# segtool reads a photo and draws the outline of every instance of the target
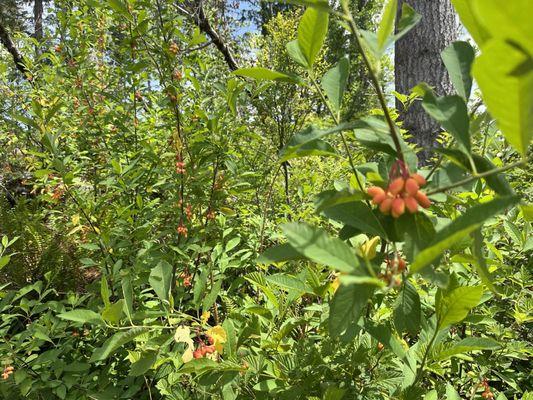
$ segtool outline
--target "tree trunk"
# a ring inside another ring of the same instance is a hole
[[[440,56],[441,51],[457,38],[459,29],[458,21],[450,0],[399,0],[399,11],[404,1],[423,17],[420,23],[406,35],[395,44],[395,86],[397,93],[408,94],[412,88],[420,82],[424,82],[433,87],[437,95],[444,95],[452,93],[452,86],[447,72]],[[416,101],[408,110],[401,110],[401,103],[397,102],[397,107],[401,112],[403,127],[409,131],[413,137],[413,141],[423,149],[419,154],[419,162],[423,165],[428,163],[429,154],[426,148],[435,146],[440,127],[423,111],[420,101]]]

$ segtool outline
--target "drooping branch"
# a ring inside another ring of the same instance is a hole
[[[21,72],[25,79],[30,80],[30,72],[25,63],[24,58],[15,45],[5,27],[0,23],[0,41],[2,44],[11,55],[14,61],[16,68]]]
[[[233,71],[239,68],[232,52],[228,46],[220,36],[213,28],[210,23],[208,18],[205,13],[202,0],[193,2],[194,11],[188,14],[193,17],[192,18],[194,22],[200,29],[203,32],[208,36],[223,56],[231,71]]]

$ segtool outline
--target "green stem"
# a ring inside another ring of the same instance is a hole
[[[342,2],[344,14],[343,19],[347,21],[350,29],[354,37],[361,54],[364,63],[378,98],[381,107],[388,125],[397,153],[398,159],[405,162],[404,156],[401,148],[400,139],[394,122],[388,109],[383,91],[380,85],[378,78],[362,45],[359,32],[351,14],[347,2]]]
[[[438,332],[437,326],[436,328],[435,326],[435,331],[427,347],[422,360],[420,367],[418,371],[415,379],[412,386],[415,386],[418,381],[423,377],[424,369],[429,353],[437,336]]]
[[[513,163],[503,167],[492,169],[491,170],[476,174],[462,180],[446,186],[429,191],[425,194],[429,195],[441,193],[453,188],[462,186],[475,180],[496,174],[502,172],[509,170],[522,165],[526,165],[528,160],[524,159],[517,162]]]

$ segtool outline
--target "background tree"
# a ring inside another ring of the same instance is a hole
[[[452,86],[446,69],[439,54],[458,37],[458,21],[450,0],[398,0],[398,11],[404,2],[413,7],[422,17],[420,23],[412,30],[395,44],[395,87],[397,92],[407,94],[417,83],[424,82],[433,87],[438,95],[451,94]],[[403,121],[403,127],[409,131],[417,145],[426,148],[434,146],[439,132],[439,125],[426,114],[422,108],[421,102],[415,102],[407,109],[402,110],[399,100],[396,107],[400,110],[400,116]],[[423,149],[418,156],[421,163],[428,162],[429,153]]]

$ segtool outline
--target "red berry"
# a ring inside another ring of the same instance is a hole
[[[376,196],[381,194],[385,194],[385,192],[381,187],[375,186],[371,186],[373,187],[368,188],[367,193],[372,197],[376,197]]]
[[[378,194],[374,196],[372,202],[377,205],[381,204],[387,197],[386,193],[384,192],[379,194]]]
[[[418,210],[418,203],[416,199],[413,197],[409,196],[405,198],[404,199],[406,208],[407,208],[410,213],[416,213]]]
[[[425,178],[419,174],[415,173],[413,173],[412,175],[411,173],[411,178],[415,180],[418,184],[421,187],[425,185],[427,183]]]
[[[202,358],[203,355],[201,349],[196,349],[198,350],[193,351],[193,356],[195,359]]]
[[[396,218],[400,217],[405,211],[405,202],[403,198],[399,197],[393,200],[392,205],[392,215],[395,219]]]
[[[392,206],[393,199],[391,197],[387,197],[385,200],[384,199],[380,205],[380,210],[383,214],[387,214],[389,213]]]
[[[416,199],[420,205],[421,206],[424,208],[429,208],[431,204],[431,202],[428,198],[423,192],[419,191],[418,191],[415,196]]]
[[[413,178],[408,178],[405,183],[405,190],[409,195],[413,196],[417,193],[419,189],[419,185],[415,179]]]
[[[400,177],[401,178],[397,178],[390,183],[388,190],[394,195],[396,195],[400,193],[404,188],[405,183],[404,179]]]

